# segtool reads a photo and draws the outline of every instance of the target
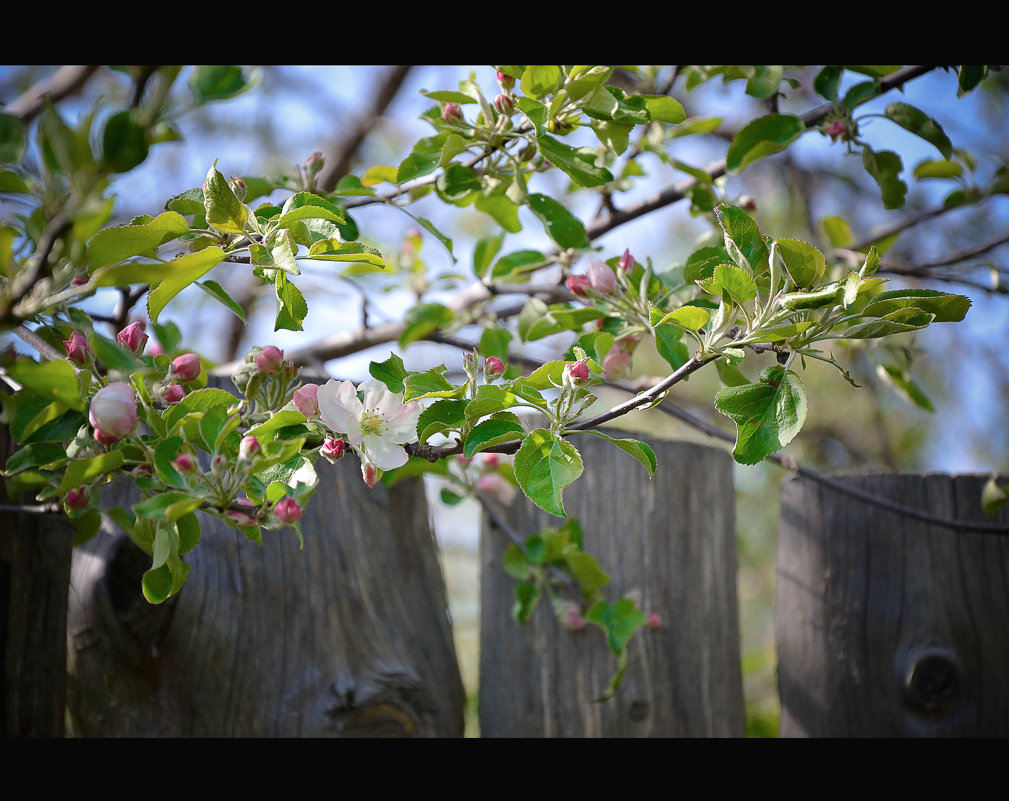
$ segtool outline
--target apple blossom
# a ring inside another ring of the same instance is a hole
[[[461,121],[463,117],[461,109],[458,104],[451,102],[447,102],[444,107],[441,115],[443,120],[450,123]]]
[[[189,454],[185,453],[181,453],[171,464],[179,471],[184,473],[188,473],[196,470],[197,466],[196,460]]]
[[[86,362],[86,354],[91,352],[86,339],[82,333],[74,331],[71,335],[69,340],[62,340],[67,352],[67,358],[71,361],[79,365],[84,365]]]
[[[189,382],[194,380],[199,376],[201,369],[201,365],[199,356],[193,353],[187,353],[179,356],[174,359],[171,364],[171,371],[181,382]]]
[[[304,385],[295,391],[293,395],[293,403],[298,410],[308,418],[312,418],[319,414],[318,400],[317,396],[319,385],[312,383]]]
[[[630,272],[635,266],[636,262],[629,249],[625,249],[624,253],[619,259],[618,266],[626,272]]]
[[[615,381],[625,376],[628,370],[630,363],[630,353],[617,345],[613,345],[608,352],[603,362],[604,376],[605,380],[610,381]]]
[[[663,621],[658,613],[654,611],[649,611],[646,616],[648,626],[652,629],[658,629],[663,625]]]
[[[136,399],[133,388],[123,382],[114,382],[99,390],[91,400],[89,412],[89,419],[95,430],[95,437],[102,444],[112,444],[133,431],[137,418]]]
[[[367,463],[382,471],[403,466],[408,460],[408,455],[402,446],[417,440],[417,420],[423,408],[417,404],[403,404],[403,393],[393,393],[382,382],[369,377],[356,388],[351,382],[330,380],[316,392],[322,421],[334,432],[345,434],[349,443]],[[358,392],[362,393],[363,401],[358,398]]]
[[[239,461],[253,461],[257,455],[261,450],[261,446],[257,437],[253,435],[247,435],[241,440],[239,450]]]
[[[571,378],[577,381],[585,381],[589,380],[590,374],[587,363],[583,361],[576,361],[569,364],[567,368],[570,374]]]
[[[138,355],[142,353],[149,338],[144,331],[145,327],[143,322],[139,321],[135,321],[121,330],[117,336],[117,340],[131,351]]]

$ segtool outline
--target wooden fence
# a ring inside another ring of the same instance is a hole
[[[201,545],[186,558],[193,567],[183,592],[163,606],[150,607],[139,594],[139,577],[150,563],[116,529],[106,529],[70,557],[67,526],[40,516],[5,517],[0,530],[0,611],[4,734],[11,736],[63,736],[63,699],[71,736],[462,736],[465,699],[453,645],[442,576],[421,483],[414,481],[368,491],[353,455],[334,465],[319,463],[320,486],[304,520],[305,550],[290,531],[264,532],[263,548],[207,518]],[[587,548],[611,575],[610,597],[628,593],[663,619],[662,627],[635,635],[623,687],[613,700],[593,704],[617,664],[594,626],[576,633],[561,628],[544,606],[523,629],[510,620],[515,584],[500,568],[506,539],[486,520],[481,537],[481,651],[480,724],[483,737],[598,737],[743,736],[744,721],[735,576],[732,464],[725,452],[685,443],[654,443],[661,467],[650,482],[638,464],[608,444],[587,437],[579,441],[587,471],[565,494],[565,504],[583,523]],[[784,736],[1003,736],[1009,733],[1009,541],[1002,535],[961,530],[901,515],[805,479],[784,484],[778,548],[778,664]],[[942,518],[1009,525],[1009,512],[987,519],[979,509],[982,477],[882,476],[847,479],[847,484]],[[519,499],[506,513],[507,525],[528,535],[556,522]]]

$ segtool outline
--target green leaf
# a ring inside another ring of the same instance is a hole
[[[277,222],[277,228],[289,228],[295,221],[310,219],[323,219],[341,225],[347,225],[347,218],[342,208],[333,202],[313,193],[307,192],[299,192],[288,198],[283,207],[281,216]]]
[[[812,321],[804,321],[763,330],[751,337],[746,338],[747,344],[778,342],[785,341],[805,331],[814,324]]]
[[[715,268],[712,278],[697,282],[705,291],[720,297],[726,292],[732,300],[740,304],[747,303],[755,298],[757,290],[753,277],[743,269],[732,265],[720,265]]]
[[[405,389],[404,402],[424,398],[437,398],[460,397],[464,394],[467,388],[465,384],[457,388],[442,375],[444,367],[440,368],[434,368],[423,373],[411,373],[404,380]]]
[[[541,596],[541,590],[539,584],[532,582],[522,582],[515,586],[516,602],[512,611],[513,618],[520,626],[527,623],[535,609]]]
[[[143,162],[147,157],[149,148],[145,129],[137,123],[132,112],[128,110],[117,113],[109,118],[105,125],[102,142],[103,156],[106,162],[113,171],[120,173],[128,172]]]
[[[496,356],[506,363],[508,359],[509,347],[512,337],[512,333],[506,328],[497,328],[485,328],[480,336],[479,351],[485,357]]]
[[[9,164],[17,164],[22,161],[26,146],[26,134],[24,125],[19,118],[0,112],[0,163]]]
[[[196,282],[196,285],[207,294],[223,305],[240,319],[244,323],[248,325],[244,310],[216,281],[209,280],[202,282]]]
[[[275,287],[278,304],[275,322],[275,332],[283,329],[297,331],[303,330],[303,323],[308,311],[308,307],[303,295],[296,285],[288,279],[286,273],[279,270],[276,274],[276,282]]]
[[[589,248],[590,244],[583,224],[562,205],[554,199],[542,194],[530,194],[528,198],[528,206],[542,222],[548,234],[558,246],[564,249],[570,248],[579,249]]]
[[[601,568],[597,560],[589,554],[582,552],[564,554],[564,562],[574,577],[584,598],[591,598],[603,587],[609,584],[611,579]]]
[[[761,372],[760,383],[727,387],[718,392],[715,399],[716,410],[734,420],[737,430],[737,437],[733,455],[736,461],[742,464],[755,464],[789,443],[802,427],[807,411],[805,389],[798,375],[792,371],[786,371],[781,365],[774,365]]]
[[[243,234],[249,211],[248,207],[237,198],[224,176],[216,168],[216,160],[208,172],[204,186],[206,221],[210,226],[224,233],[233,234]]]
[[[884,207],[888,209],[900,208],[904,205],[907,188],[906,184],[900,180],[899,175],[903,167],[899,155],[891,151],[874,152],[869,146],[863,146],[863,164],[867,172],[875,179],[881,190]]]
[[[819,283],[826,270],[825,258],[823,254],[813,246],[800,240],[783,238],[776,240],[778,253],[781,257],[787,271],[796,287],[803,289],[808,289]]]
[[[945,159],[951,159],[953,150],[952,144],[941,126],[933,119],[915,107],[903,102],[895,102],[888,105],[884,113],[887,118],[898,125],[935,146]]]
[[[182,215],[174,211],[168,211],[163,213],[150,222],[144,224],[116,226],[98,231],[88,244],[86,259],[88,266],[93,270],[117,263],[131,257],[150,252],[162,244],[175,239],[188,232],[189,226]]]
[[[982,491],[981,502],[984,512],[989,515],[993,515],[1009,501],[1009,487],[1003,488],[999,487],[995,476],[991,476],[985,484]]]
[[[920,329],[925,327],[934,321],[934,315],[916,308],[909,307],[899,309],[878,319],[859,323],[841,331],[834,331],[824,339],[859,339],[878,338]]]
[[[492,269],[490,277],[496,279],[533,271],[545,265],[549,260],[540,252],[532,250],[523,250],[507,254],[496,261]]]
[[[52,361],[39,363],[29,359],[18,359],[8,370],[8,375],[26,389],[48,402],[58,401],[71,409],[81,411],[85,409],[85,401],[81,399],[77,375],[71,363],[64,359],[57,359]]]
[[[619,655],[623,653],[626,646],[636,630],[647,622],[645,615],[637,608],[632,600],[626,598],[622,598],[611,604],[605,601],[600,601],[594,604],[586,613],[586,620],[602,627],[606,633],[608,645],[613,653]]]
[[[518,206],[504,194],[487,195],[481,194],[476,197],[475,205],[478,210],[492,217],[505,232],[516,233],[521,230],[521,224],[518,215]]]
[[[630,438],[615,439],[597,430],[587,430],[586,432],[599,437],[625,451],[639,461],[648,471],[650,477],[654,475],[657,465],[657,461],[653,450],[648,444],[638,440]]]
[[[656,348],[661,357],[666,360],[672,370],[676,370],[688,361],[690,357],[688,349],[680,340],[683,334],[683,329],[674,325],[662,325],[653,329]]]
[[[814,89],[819,95],[829,101],[833,101],[837,99],[839,87],[844,70],[841,66],[825,66],[820,71],[814,80]]]
[[[67,460],[66,449],[61,443],[49,442],[28,445],[14,452],[9,458],[3,472],[7,475],[12,475],[33,467],[43,467],[58,462]]]
[[[420,444],[425,444],[429,438],[435,434],[461,429],[466,424],[466,411],[467,401],[453,398],[444,398],[436,401],[421,413],[419,417],[416,430]]]
[[[837,216],[828,216],[821,221],[821,225],[826,236],[833,247],[847,247],[854,241],[854,237],[850,225],[844,218]]]
[[[443,327],[450,325],[455,319],[453,312],[447,307],[438,303],[425,303],[415,306],[406,313],[404,320],[406,327],[399,339],[399,345],[404,348],[409,344],[415,341],[421,340]]]
[[[466,409],[466,416],[471,420],[476,420],[487,415],[498,413],[517,404],[519,387],[515,385],[513,393],[499,386],[485,384],[478,387],[474,396],[470,401]]]
[[[329,261],[344,261],[368,264],[383,269],[387,267],[380,250],[374,247],[362,244],[342,242],[336,238],[316,241],[309,250],[309,256],[314,259]]]
[[[928,397],[911,377],[908,371],[893,365],[880,365],[877,372],[885,380],[890,383],[910,402],[930,412],[934,412],[934,406]]]
[[[93,482],[101,476],[118,469],[123,464],[124,458],[122,451],[118,450],[113,450],[91,458],[73,461],[69,464],[58,489],[59,494],[64,495],[70,490]]]
[[[504,417],[507,413],[502,413],[502,417],[496,417],[480,422],[474,427],[465,441],[463,455],[468,458],[485,449],[506,442],[521,438],[526,432],[516,416]]]
[[[687,118],[682,105],[675,99],[666,95],[642,95],[645,101],[648,112],[652,120],[676,124],[683,122]]]
[[[369,372],[372,377],[382,382],[393,393],[400,393],[405,391],[404,380],[408,375],[401,357],[391,352],[389,357],[385,362],[379,363],[372,361],[369,365]]]
[[[963,167],[957,162],[944,159],[938,160],[926,160],[919,163],[913,170],[913,174],[918,180],[935,178],[939,179],[958,178],[963,174]]]
[[[189,85],[197,105],[203,104],[209,101],[229,98],[234,96],[246,88],[247,84],[240,67],[232,65],[207,65],[195,67],[189,79]]]
[[[726,156],[727,172],[738,173],[749,164],[761,158],[783,150],[806,130],[804,123],[799,117],[787,114],[772,114],[754,120],[736,134]]]
[[[530,98],[537,100],[550,94],[560,87],[563,77],[563,72],[559,66],[551,65],[529,65],[523,72],[521,80],[521,87],[523,94]]]
[[[971,300],[966,296],[949,294],[940,291],[928,289],[907,289],[886,292],[876,295],[863,311],[863,317],[884,317],[899,309],[914,308],[934,315],[934,322],[955,322],[962,321],[971,305]]]
[[[544,429],[535,429],[527,435],[515,457],[514,463],[515,475],[520,487],[531,501],[548,513],[562,517],[566,516],[562,501],[562,491],[581,475],[584,468],[579,453],[571,444]]]
[[[869,80],[853,85],[846,93],[842,101],[842,105],[848,110],[852,110],[858,106],[878,96],[881,92],[881,85],[879,80]]]
[[[170,300],[191,284],[195,282],[224,259],[225,253],[217,246],[181,256],[161,266],[171,268],[170,276],[165,278],[152,289],[148,297],[148,310],[151,321],[157,323],[161,312]]]
[[[606,169],[595,165],[599,153],[590,147],[577,149],[564,144],[547,135],[537,137],[539,150],[545,158],[564,172],[577,184],[583,187],[594,187],[613,181],[613,175]]]
[[[479,279],[484,278],[495,257],[500,250],[504,237],[503,232],[499,234],[482,238],[478,240],[474,248],[473,261],[473,273]]]
[[[745,211],[729,204],[722,204],[715,209],[715,215],[724,234],[726,250],[732,255],[731,244],[735,246],[748,263],[756,276],[767,271],[769,255],[768,247],[758,226]]]

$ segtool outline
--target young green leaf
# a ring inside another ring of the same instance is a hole
[[[562,491],[581,475],[583,466],[580,454],[570,443],[544,429],[536,429],[528,434],[514,459],[515,475],[521,489],[531,501],[548,513],[562,517],[566,516],[562,500]]]
[[[805,125],[799,117],[787,114],[772,114],[754,120],[736,134],[726,156],[726,170],[731,173],[738,173],[749,164],[761,158],[783,150],[806,130]]]
[[[932,144],[938,149],[945,159],[951,159],[953,150],[952,144],[941,126],[933,119],[915,107],[903,102],[894,102],[886,107],[885,116],[898,125]]]
[[[807,409],[805,389],[798,375],[792,371],[786,371],[781,365],[774,365],[761,372],[760,383],[723,388],[715,397],[715,406],[718,411],[734,420],[737,428],[737,437],[733,455],[737,462],[748,465],[755,464],[786,445],[795,437],[805,420]]]

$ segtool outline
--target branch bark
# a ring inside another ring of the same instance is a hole
[[[63,66],[47,80],[36,84],[4,108],[3,113],[14,116],[27,123],[41,112],[44,106],[44,100],[47,96],[53,103],[80,90],[98,69],[97,66]]]

